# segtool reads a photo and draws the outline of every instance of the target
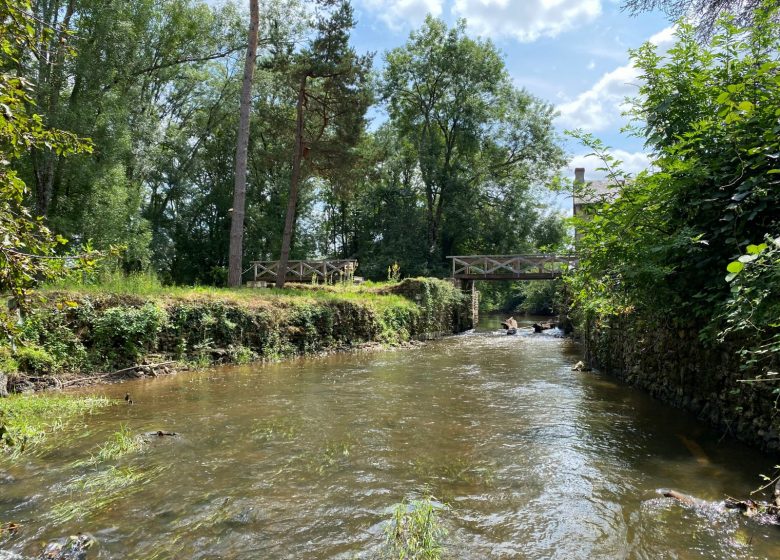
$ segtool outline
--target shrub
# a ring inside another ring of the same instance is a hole
[[[49,373],[56,368],[56,363],[54,359],[45,349],[35,346],[20,346],[15,353],[15,359],[18,364],[18,369],[25,372],[39,374]]]

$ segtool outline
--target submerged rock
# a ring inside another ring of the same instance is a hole
[[[42,553],[37,560],[86,560],[88,551],[96,542],[93,537],[87,534],[79,534],[68,537],[64,542],[56,541],[48,544]]]

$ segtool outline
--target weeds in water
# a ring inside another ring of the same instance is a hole
[[[320,474],[340,463],[344,462],[349,458],[353,442],[348,439],[339,441],[326,441],[323,449],[318,457],[319,464],[316,469]]]
[[[50,513],[54,523],[64,523],[76,519],[84,519],[104,509],[120,499],[124,499],[138,491],[156,475],[162,469],[155,469],[141,472],[131,467],[111,467],[100,471],[91,471],[74,479],[65,487],[65,491],[82,499],[68,500],[55,504]]]
[[[438,512],[446,507],[438,502],[432,497],[427,497],[422,499],[409,501],[405,500],[395,506],[391,520],[385,530],[386,541],[390,549],[391,557],[401,560],[440,560],[443,549],[441,542],[447,533],[438,520]]]
[[[288,418],[281,418],[258,422],[251,434],[261,441],[267,442],[270,441],[291,441],[300,433],[300,423]]]
[[[126,425],[122,425],[119,430],[112,435],[112,439],[101,447],[95,458],[99,462],[110,461],[127,454],[137,452],[143,449],[147,442],[139,435],[133,435]]]
[[[75,397],[60,395],[21,395],[0,399],[0,452],[4,451],[15,458],[25,452],[33,451],[42,446],[50,434],[62,430],[77,417],[94,412],[99,409],[111,405],[112,401],[104,397]]]
[[[416,476],[442,482],[451,485],[465,484],[470,485],[479,485],[487,487],[494,485],[494,469],[489,465],[464,457],[460,457],[446,462],[435,462],[425,459],[416,459],[413,464],[413,469]]]

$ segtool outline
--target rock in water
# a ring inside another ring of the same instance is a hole
[[[578,371],[583,372],[591,371],[591,368],[586,365],[583,361],[579,361],[571,368],[573,372],[574,371]]]
[[[64,543],[60,542],[53,542],[47,545],[43,552],[38,558],[38,560],[86,560],[87,556],[87,552],[96,542],[89,534],[79,534],[78,535],[70,536]]]

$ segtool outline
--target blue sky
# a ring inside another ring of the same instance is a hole
[[[556,120],[560,130],[579,127],[594,133],[615,149],[627,171],[635,172],[646,166],[641,141],[621,134],[619,130],[625,124],[620,107],[624,98],[636,91],[636,72],[630,65],[627,51],[651,39],[661,47],[668,47],[672,37],[671,23],[660,13],[648,13],[633,17],[621,11],[619,3],[605,0],[353,0],[358,23],[353,33],[353,43],[359,52],[373,51],[377,53],[376,66],[381,66],[384,52],[405,42],[411,30],[419,26],[428,12],[452,24],[457,18],[466,18],[470,35],[491,39],[505,56],[507,68],[516,84],[556,106],[562,115]],[[587,178],[597,178],[596,163],[583,157],[586,151],[570,139],[565,145],[570,155],[570,174],[574,167],[584,166]]]

